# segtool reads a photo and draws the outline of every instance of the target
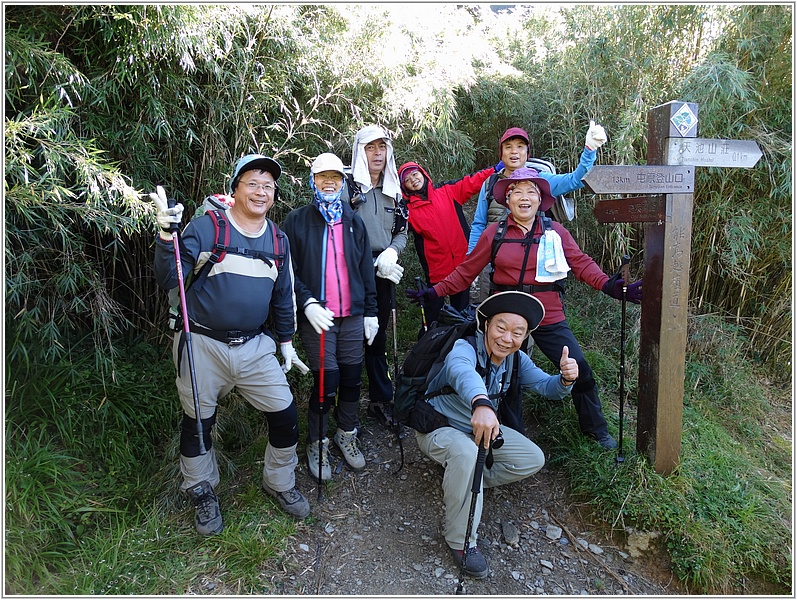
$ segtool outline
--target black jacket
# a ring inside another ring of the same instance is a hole
[[[325,231],[327,224],[316,206],[311,204],[295,209],[289,213],[281,227],[289,239],[295,278],[294,287],[297,299],[297,320],[306,321],[303,309],[307,301],[312,297],[321,301],[322,268],[323,244],[326,238]],[[351,315],[377,316],[375,272],[370,244],[364,223],[344,201],[342,218],[344,235],[343,246],[348,271],[351,296]]]

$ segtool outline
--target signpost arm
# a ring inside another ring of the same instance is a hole
[[[680,459],[683,405],[685,356],[693,200],[692,192],[665,195],[665,220],[645,224],[644,249],[644,270],[639,361],[637,451],[648,456],[658,474],[670,474],[677,466]],[[679,132],[671,119],[685,103],[674,101],[650,109],[648,117],[648,164],[667,165],[667,137],[696,137],[697,123],[688,130]],[[697,117],[697,104],[686,103]]]

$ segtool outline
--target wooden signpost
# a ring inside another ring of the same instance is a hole
[[[648,164],[631,166],[595,166],[582,180],[595,194],[647,194],[651,195],[599,201],[593,212],[600,223],[645,223],[641,324],[639,363],[637,434],[636,451],[647,456],[658,473],[670,474],[679,464],[681,445],[685,359],[695,166],[731,167],[753,167],[762,155],[756,143],[750,141],[697,139],[698,104],[673,101],[650,109],[648,116]]]

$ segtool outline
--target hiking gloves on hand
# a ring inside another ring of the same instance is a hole
[[[406,297],[414,304],[418,305],[422,303],[425,305],[433,302],[437,300],[438,296],[433,287],[425,287],[421,290],[409,288],[405,290]]]
[[[397,285],[399,283],[404,271],[404,269],[400,264],[396,263],[393,267],[392,271],[387,275],[381,275],[380,276],[378,272],[377,275],[386,279]]]
[[[324,307],[315,299],[311,298],[309,302],[304,309],[305,314],[310,324],[314,329],[319,336],[322,331],[327,331],[333,324],[334,314],[328,309]]]
[[[619,300],[623,300],[623,288],[625,281],[620,276],[619,271],[609,279],[603,286],[602,291],[611,297]],[[626,299],[635,304],[640,304],[642,297],[642,279],[628,285],[626,293]]]
[[[590,120],[590,126],[586,135],[585,146],[591,150],[595,150],[605,143],[607,140],[607,136],[604,128],[600,125],[595,123],[594,120]]]
[[[294,364],[298,368],[301,374],[306,374],[310,369],[300,360],[293,346],[291,341],[286,342],[280,343],[280,350],[284,360],[282,367],[283,372],[287,373]]]
[[[156,220],[161,229],[160,236],[164,241],[171,241],[173,237],[171,230],[173,225],[179,225],[182,219],[183,205],[178,203],[173,207],[169,207],[164,188],[157,185],[155,193],[149,193],[150,197],[156,205]]]
[[[397,263],[398,255],[395,249],[389,247],[381,252],[374,262],[374,265],[377,270],[377,276],[387,278],[391,273],[394,267]]]
[[[372,317],[364,317],[364,337],[370,347],[374,340],[379,328],[378,319],[375,315]]]

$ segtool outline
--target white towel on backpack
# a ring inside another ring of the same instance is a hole
[[[561,238],[558,233],[552,230],[546,230],[544,235],[540,239],[539,247],[537,257],[537,267],[536,280],[541,283],[550,283],[565,278],[570,268],[564,255]]]
[[[352,173],[354,179],[359,185],[363,195],[372,189],[371,177],[368,167],[368,163],[364,148],[368,143],[378,139],[384,139],[387,147],[385,166],[383,172],[382,191],[387,197],[400,198],[402,193],[400,187],[392,143],[387,133],[384,129],[377,125],[369,125],[359,130],[355,137],[352,152]]]

